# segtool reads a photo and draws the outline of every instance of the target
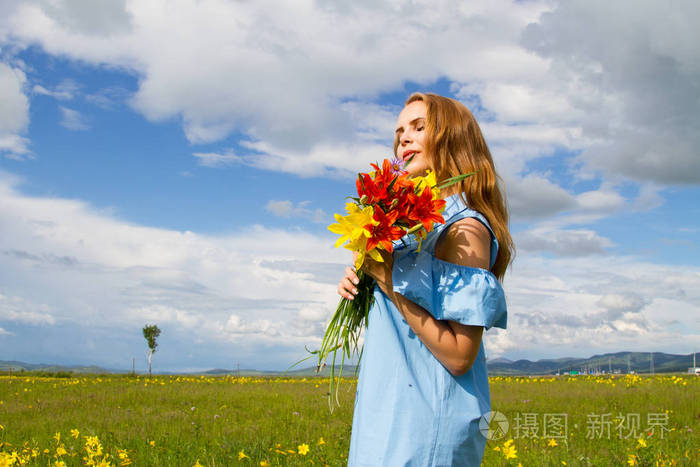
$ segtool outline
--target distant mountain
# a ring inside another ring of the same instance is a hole
[[[629,364],[629,370],[638,373],[651,373],[651,360],[653,354],[653,369],[655,373],[674,372],[686,372],[693,364],[693,354],[683,355],[669,354],[658,352],[618,352],[597,355],[587,358],[571,358],[545,359],[534,361],[527,360],[507,361],[507,359],[496,359],[487,361],[489,374],[496,375],[538,375],[562,373],[574,371],[579,372],[613,372],[627,373]]]
[[[491,364],[499,363],[508,364],[513,362],[514,361],[507,358],[499,357],[500,358],[493,359],[489,359],[488,362],[491,366]]]
[[[125,373],[125,371],[107,369],[96,366],[80,366],[76,365],[72,366],[49,364],[42,363],[38,364],[34,364],[17,361],[0,361],[0,372],[10,372],[14,373],[29,372],[50,372],[55,373],[60,372],[64,372],[84,374],[98,374],[121,373]]]
[[[619,352],[597,355],[587,358],[571,358],[545,359],[533,361],[523,359],[515,361],[504,358],[498,358],[487,361],[489,374],[494,375],[542,375],[573,372],[613,372],[627,373],[629,364],[629,370],[641,374],[651,372],[651,352]],[[126,370],[115,370],[94,366],[73,366],[46,364],[32,364],[16,361],[0,361],[0,372],[6,373],[35,372],[70,372],[80,374],[88,374],[128,373]],[[286,371],[266,371],[251,369],[234,370],[230,369],[215,369],[191,373],[189,374],[252,376],[269,377],[286,375],[292,377],[326,377],[330,375],[330,366],[327,366],[317,374],[314,367],[296,368]],[[653,352],[653,368],[655,373],[676,372],[686,372],[693,364],[693,354],[679,355]],[[343,376],[351,377],[356,375],[357,366],[348,364],[343,367]],[[336,364],[335,373],[339,375],[340,367]],[[174,374],[168,373],[158,372],[158,374]]]
[[[125,370],[121,370],[107,369],[96,366],[71,366],[39,363],[41,364],[35,364],[17,361],[0,361],[0,372],[4,373],[41,372],[45,372],[56,373],[61,372],[81,374],[120,374],[129,373]],[[298,368],[287,371],[270,371],[250,369],[242,369],[238,370],[228,369],[213,369],[204,371],[185,373],[186,374],[209,375],[215,376],[224,375],[270,377],[286,375],[292,377],[311,377],[315,376],[326,377],[330,375],[330,367],[326,366],[322,371],[316,373],[316,367]],[[344,365],[342,372],[343,376],[354,376],[357,367],[354,365]],[[163,372],[153,373],[156,374],[182,374],[184,373]],[[336,365],[336,375],[340,373],[340,366]]]
[[[316,367],[310,367],[297,369],[293,369],[288,371],[265,371],[245,369],[237,370],[214,369],[205,372],[202,374],[219,375],[225,375],[223,374],[242,376],[282,376],[284,375],[292,377],[326,377],[330,376],[330,366],[327,366],[316,374]],[[344,365],[342,369],[342,376],[354,377],[357,366],[353,365]],[[336,365],[335,372],[336,376],[339,374],[341,369],[339,365]]]

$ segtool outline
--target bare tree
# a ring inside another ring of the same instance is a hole
[[[149,349],[148,359],[149,379],[151,376],[151,368],[152,354],[156,351],[157,345],[157,339],[161,332],[157,325],[148,325],[144,326],[143,331],[143,335],[147,342]]]

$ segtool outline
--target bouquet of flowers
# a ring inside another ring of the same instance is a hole
[[[329,354],[333,353],[329,394],[333,394],[335,375],[336,352],[342,348],[342,357],[338,379],[342,376],[342,370],[345,359],[357,354],[361,360],[362,351],[358,351],[358,341],[373,302],[374,280],[360,269],[367,256],[376,261],[383,262],[380,250],[393,253],[393,241],[402,240],[405,235],[413,235],[420,245],[425,236],[432,230],[435,223],[445,223],[442,215],[446,202],[440,198],[440,189],[457,183],[476,172],[453,177],[438,184],[434,173],[430,170],[423,176],[409,177],[403,161],[385,159],[381,165],[371,164],[374,170],[368,173],[359,173],[356,181],[357,197],[347,197],[353,201],[346,204],[346,215],[334,214],[336,222],[327,228],[340,236],[334,247],[343,247],[356,253],[355,268],[359,279],[358,292],[353,300],[341,298],[336,311],[326,329],[320,349],[312,352],[318,355],[317,373],[323,367]]]

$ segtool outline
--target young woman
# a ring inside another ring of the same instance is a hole
[[[475,170],[477,174],[440,192],[447,204],[443,213],[445,223],[437,226],[423,241],[419,252],[415,241],[396,245],[393,255],[384,254],[384,263],[365,259],[363,269],[376,280],[375,302],[369,314],[355,404],[349,460],[350,466],[475,466],[480,464],[487,441],[479,429],[480,417],[490,411],[488,379],[482,340],[482,331],[491,327],[506,327],[506,302],[500,283],[511,260],[513,244],[508,228],[508,214],[490,153],[476,121],[467,108],[455,100],[432,94],[417,94],[410,96],[398,118],[394,144],[395,156],[409,162],[405,169],[413,176],[423,175],[429,168],[436,173],[438,181]],[[357,275],[349,266],[338,286],[338,294],[351,300],[356,293]]]

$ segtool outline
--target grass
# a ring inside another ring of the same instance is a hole
[[[64,378],[32,376],[0,377],[0,467],[13,455],[29,465],[72,465],[99,464],[147,466],[240,465],[345,465],[349,445],[355,384],[350,378],[340,388],[341,407],[330,414],[327,401],[328,378],[286,378],[158,376],[151,378],[110,375]],[[698,465],[700,440],[700,410],[697,396],[700,392],[700,377],[667,375],[652,377],[572,377],[544,378],[492,377],[491,384],[493,410],[503,413],[509,423],[508,433],[487,443],[484,465],[636,465]],[[639,414],[640,426],[635,436],[618,437],[616,416],[628,419],[630,414]],[[566,414],[566,436],[543,423],[546,414]],[[648,414],[666,421],[649,437]]]

